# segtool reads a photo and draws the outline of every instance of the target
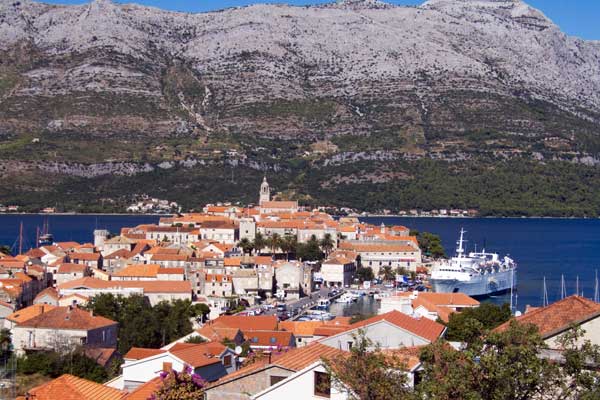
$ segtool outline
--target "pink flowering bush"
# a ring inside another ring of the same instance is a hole
[[[186,365],[182,372],[178,372],[174,370],[168,371],[163,371],[160,375],[162,382],[162,386],[151,396],[149,400],[196,400],[202,398],[203,389],[208,384],[201,376],[194,373],[191,367]]]

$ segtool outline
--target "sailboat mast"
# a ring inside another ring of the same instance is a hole
[[[577,295],[581,294],[579,292],[579,277],[577,274],[576,281],[576,295]]]
[[[548,304],[548,298],[546,282],[546,278],[544,275],[543,282],[543,307],[546,307]]]
[[[594,296],[594,300],[595,302],[599,302],[599,295],[598,276],[598,270],[596,270],[595,273],[595,281]]]
[[[561,299],[564,299],[566,296],[566,291],[565,284],[564,275],[561,275]]]
[[[23,224],[22,220],[20,224],[19,241],[19,255],[23,254],[22,253],[23,247]]]
[[[510,293],[510,308],[512,314],[513,306],[513,272],[511,269],[511,276]]]

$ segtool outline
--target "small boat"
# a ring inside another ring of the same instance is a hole
[[[336,298],[336,303],[345,303],[347,304],[356,301],[356,299],[351,295],[347,293],[344,293],[342,296],[337,299]]]
[[[320,298],[318,301],[316,308],[318,310],[328,310],[331,303],[329,299],[324,298]]]

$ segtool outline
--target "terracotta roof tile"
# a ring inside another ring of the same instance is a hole
[[[231,316],[221,316],[218,318],[209,322],[210,325],[222,327],[237,328],[243,331],[246,330],[277,330],[278,320],[276,316],[237,316],[233,315]]]
[[[350,329],[360,328],[383,320],[397,326],[431,342],[435,341],[441,336],[445,329],[443,325],[426,318],[415,318],[395,310],[390,312],[372,317],[354,324],[350,325]]]
[[[84,273],[86,272],[87,268],[88,267],[82,264],[64,263],[58,267],[57,273],[60,274]]]
[[[123,399],[127,394],[126,392],[67,374],[53,380],[28,391],[28,399],[33,400],[52,400],[56,399],[65,400],[116,400]]]
[[[516,318],[517,322],[533,324],[537,326],[542,337],[546,338],[551,337],[567,329],[573,324],[578,324],[600,315],[600,304],[577,295],[566,298],[544,307],[537,308]],[[495,329],[501,331],[506,329],[510,322],[506,322]]]
[[[53,305],[47,304],[34,304],[34,305],[18,310],[11,314],[6,317],[9,320],[18,324],[22,323],[32,318],[36,317],[57,307]]]
[[[127,266],[119,271],[113,274],[113,276],[120,277],[156,277],[159,269],[160,269],[160,265],[156,264],[133,264]]]
[[[138,360],[153,356],[159,354],[165,353],[167,351],[161,349],[145,348],[133,347],[124,355],[124,359]]]
[[[162,381],[160,377],[157,377],[141,385],[131,392],[124,397],[124,400],[146,400],[150,399],[155,392],[162,386]]]
[[[272,347],[285,347],[292,346],[295,344],[293,340],[293,333],[288,331],[266,330],[242,330],[244,336],[251,346]]]
[[[392,244],[370,243],[360,242],[362,243],[341,242],[339,246],[340,249],[351,250],[359,252],[418,252],[418,247],[416,248],[406,244]]]
[[[90,358],[96,361],[100,365],[104,367],[109,363],[111,359],[118,351],[114,348],[85,347],[85,355]]]
[[[333,347],[327,346],[317,342],[315,342],[306,346],[288,351],[274,361],[274,364],[295,371],[299,371],[316,362],[323,358],[332,358],[346,353]]]
[[[99,261],[101,257],[102,257],[100,253],[70,253],[68,257],[72,260],[93,261]]]
[[[82,310],[77,307],[56,307],[48,311],[18,324],[19,327],[63,329],[89,330],[107,326],[116,325],[118,322],[99,316],[93,316],[90,312]]]

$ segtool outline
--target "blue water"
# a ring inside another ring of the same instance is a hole
[[[14,246],[18,249],[17,240],[19,236],[20,224],[23,223],[24,239],[23,243],[24,251],[36,245],[36,228],[42,228],[46,219],[48,223],[49,230],[53,235],[55,241],[75,241],[80,243],[93,242],[93,230],[98,229],[106,229],[113,233],[119,233],[121,228],[146,223],[158,223],[160,216],[138,215],[50,215],[46,216],[38,215],[0,215],[0,245]]]
[[[543,287],[543,277],[546,277],[548,297],[551,302],[560,299],[560,288],[561,274],[564,274],[568,294],[574,294],[576,290],[576,277],[580,279],[579,291],[586,297],[593,298],[594,292],[595,269],[600,270],[600,220],[568,219],[551,219],[457,218],[407,218],[386,217],[382,218],[364,218],[365,221],[373,224],[402,225],[422,231],[432,232],[440,235],[448,256],[453,255],[461,226],[467,231],[466,238],[470,241],[466,244],[470,252],[476,245],[479,251],[485,242],[486,251],[498,252],[502,256],[508,253],[518,264],[518,309],[523,310],[526,304],[538,306],[542,303]],[[496,301],[509,301],[509,295]]]
[[[600,220],[564,219],[504,219],[486,218],[478,219],[373,217],[362,219],[367,222],[379,225],[383,222],[388,225],[402,225],[422,231],[429,231],[440,235],[449,256],[453,253],[461,226],[467,231],[468,249],[473,250],[476,243],[478,250],[486,243],[486,250],[509,255],[518,262],[518,308],[523,310],[526,304],[540,305],[543,292],[542,278],[546,277],[549,300],[554,301],[560,297],[560,285],[561,273],[565,276],[568,294],[575,294],[576,276],[580,278],[580,289],[585,297],[593,298],[595,269],[600,269]],[[0,244],[14,246],[19,233],[19,223],[23,222],[26,237],[25,250],[35,244],[36,227],[41,227],[46,217],[56,241],[92,242],[94,229],[106,229],[117,234],[122,227],[158,222],[159,216],[113,215],[51,215],[47,217],[35,215],[0,215]],[[508,297],[501,297],[496,302],[508,301]]]

